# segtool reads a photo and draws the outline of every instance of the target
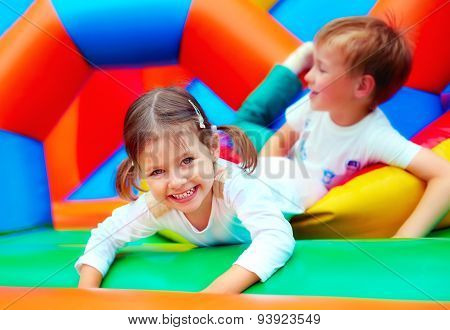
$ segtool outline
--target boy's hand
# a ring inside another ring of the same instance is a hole
[[[290,124],[285,123],[266,143],[260,151],[259,156],[262,157],[283,157],[287,156],[292,147],[298,139],[300,134],[289,125]]]
[[[450,163],[445,159],[440,157],[430,150],[423,148],[413,159],[406,169],[415,176],[425,181],[427,184],[424,194],[416,207],[405,222],[395,234],[393,238],[413,238],[427,235],[437,224],[444,216],[448,212],[450,205]]]
[[[282,64],[284,66],[288,68],[296,74],[297,74],[312,67],[313,63],[313,56],[314,46],[312,42],[305,42],[291,53]]]

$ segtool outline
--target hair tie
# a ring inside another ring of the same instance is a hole
[[[217,127],[216,125],[211,125],[211,129],[213,133],[217,133],[218,132]]]
[[[206,128],[205,124],[204,123],[204,119],[200,111],[193,102],[189,99],[188,100],[189,102],[193,107],[198,117],[199,123],[199,127],[202,128]]]

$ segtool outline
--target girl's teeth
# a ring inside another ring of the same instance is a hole
[[[182,194],[175,195],[171,195],[177,199],[182,199],[186,198],[191,195],[192,195],[195,189],[195,187],[192,188]]]

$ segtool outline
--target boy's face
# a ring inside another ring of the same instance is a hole
[[[315,46],[314,55],[314,61],[313,66],[306,75],[305,79],[311,91],[310,96],[311,105],[313,109],[331,111],[344,109],[350,105],[352,101],[355,101],[354,95],[354,91],[357,85],[358,81],[357,77],[348,73],[348,66],[345,64],[342,52],[334,47],[326,45]]]

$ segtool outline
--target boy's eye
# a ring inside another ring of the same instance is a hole
[[[184,159],[183,158],[182,162],[184,165],[188,165],[192,163],[194,159],[192,158],[194,157],[188,157]]]
[[[151,172],[149,176],[154,176],[158,175],[163,174],[164,171],[160,169],[156,169],[158,170],[153,170],[155,171]]]
[[[322,65],[324,64],[321,63],[316,61],[313,66],[314,67],[321,73],[324,73],[325,71]]]

